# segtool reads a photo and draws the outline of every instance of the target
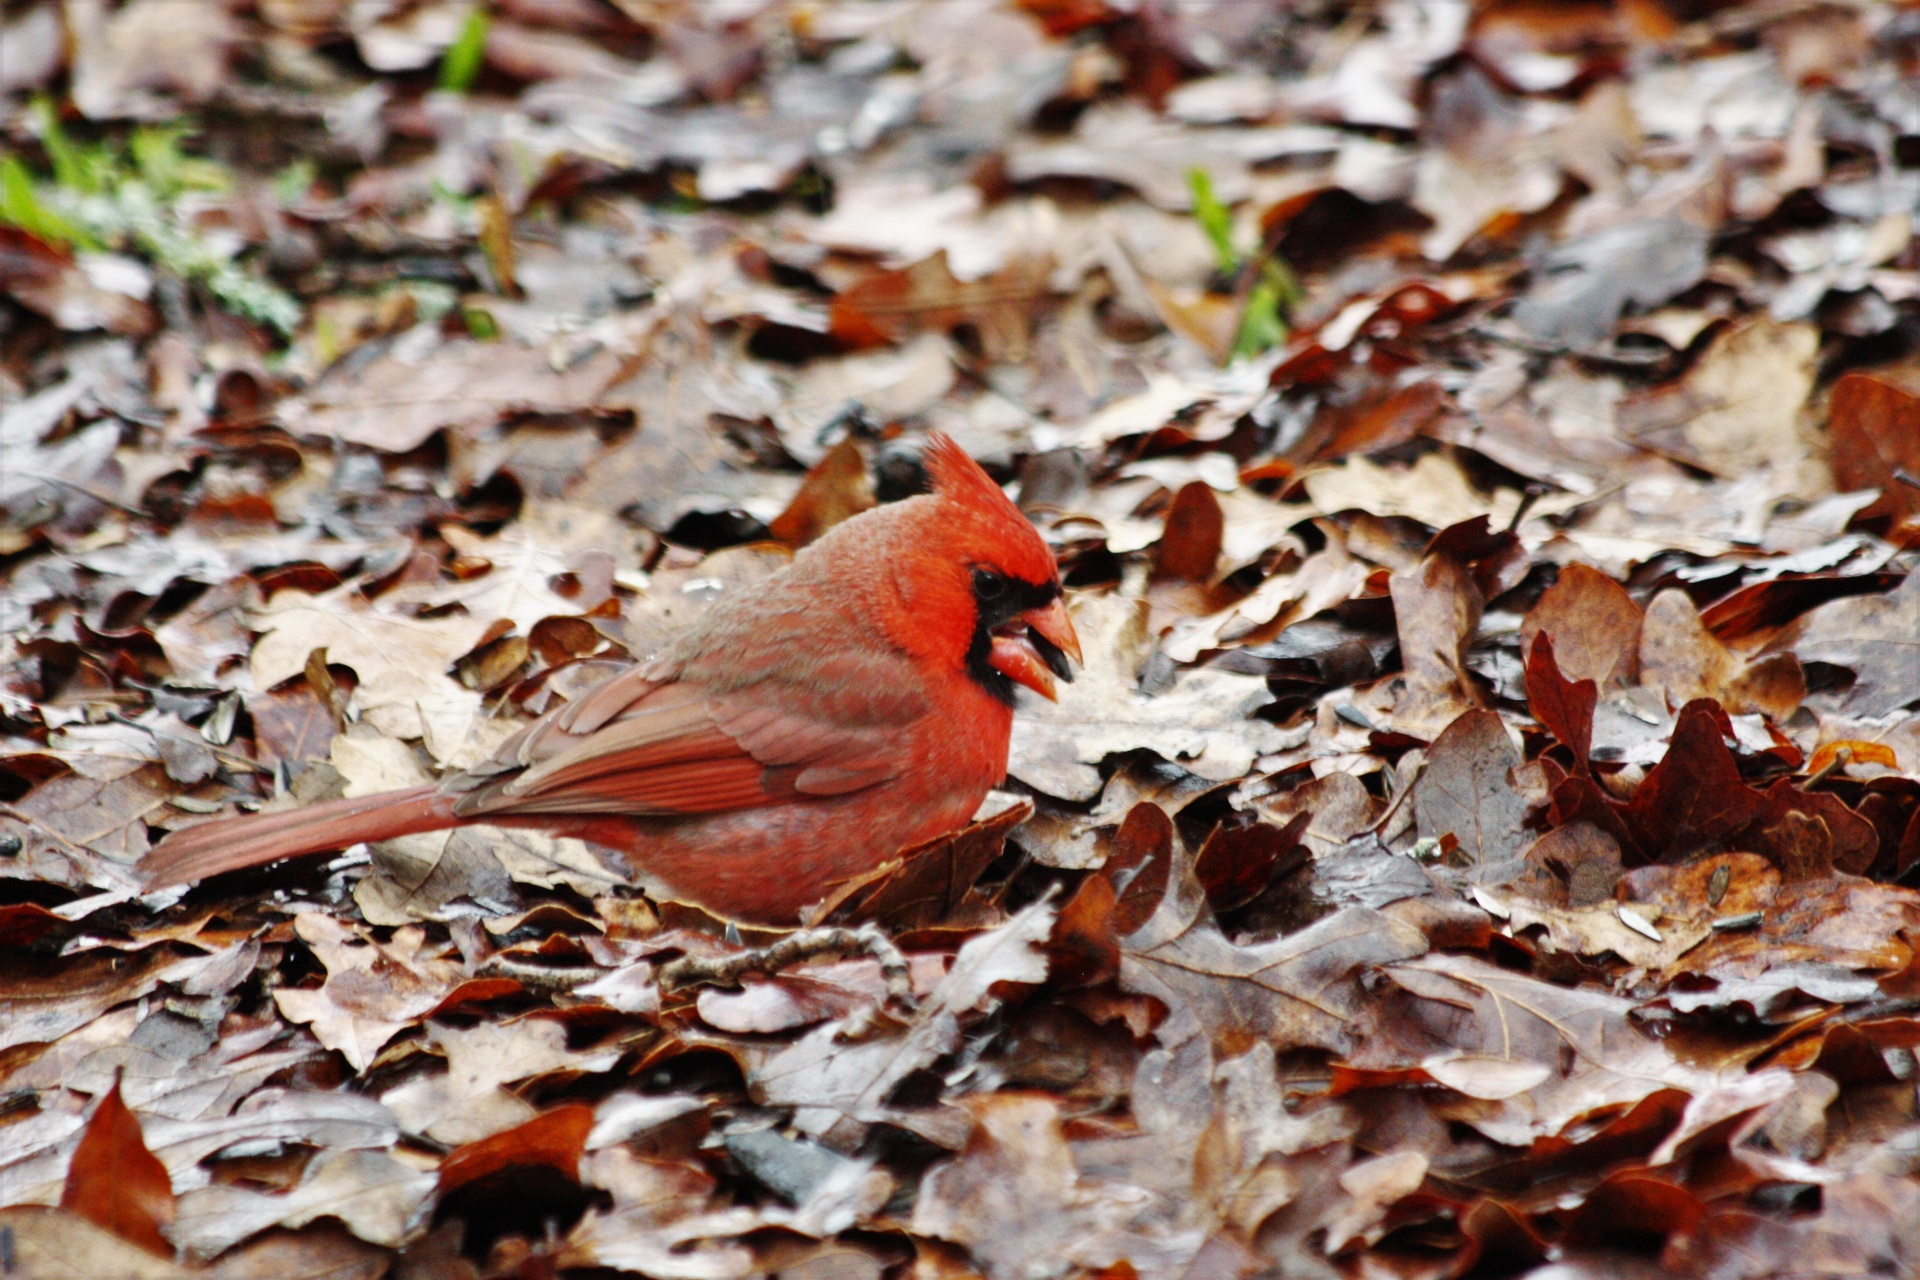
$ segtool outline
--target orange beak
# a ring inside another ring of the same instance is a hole
[[[1083,662],[1081,647],[1063,599],[1057,598],[1045,606],[1016,616],[1005,633],[995,631],[987,665],[1051,701],[1057,701],[1056,677],[1069,682],[1073,679],[1069,658],[1075,665]]]

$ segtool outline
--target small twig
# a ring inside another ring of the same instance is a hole
[[[735,988],[748,973],[772,973],[798,961],[824,955],[867,954],[879,963],[890,1000],[910,1010],[914,1005],[909,966],[903,954],[876,925],[869,923],[854,929],[827,926],[798,930],[769,945],[718,956],[685,956],[664,966],[658,975],[662,990],[702,982]]]
[[[525,991],[535,995],[550,995],[571,993],[575,987],[602,976],[604,971],[592,965],[559,966],[528,962],[506,954],[494,954],[475,968],[478,975],[505,977],[519,982]]]
[[[1546,487],[1537,483],[1527,485],[1522,497],[1506,527],[1506,532],[1516,532],[1523,520],[1533,507],[1547,492]]]

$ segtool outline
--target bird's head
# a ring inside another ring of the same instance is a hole
[[[1057,562],[1033,526],[971,457],[949,436],[932,432],[923,460],[933,495],[910,502],[918,504],[895,575],[899,591],[927,632],[926,641],[952,651],[963,641],[966,674],[1010,706],[1015,683],[1055,699],[1055,679],[1072,680],[1072,667],[1083,655],[1063,598]]]

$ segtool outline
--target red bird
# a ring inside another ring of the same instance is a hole
[[[933,492],[871,510],[839,524],[769,581],[721,601],[662,654],[619,674],[521,730],[485,764],[425,787],[210,822],[170,834],[141,863],[148,886],[157,888],[289,857],[478,822],[575,836],[615,851],[669,894],[738,920],[790,926],[834,885],[871,869],[903,848],[962,827],[1006,771],[1016,683],[1049,697],[1081,656],[1051,551],[1004,493],[953,440],[934,433],[925,456]]]

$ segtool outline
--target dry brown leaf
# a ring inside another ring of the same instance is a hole
[[[1733,714],[1764,713],[1779,722],[1789,718],[1805,698],[1805,677],[1792,654],[1772,654],[1750,663],[1737,656],[1701,622],[1700,616],[1686,592],[1672,587],[1656,595],[1648,606],[1640,637],[1639,663],[1641,684],[1663,696],[1668,705],[1678,707],[1697,698],[1713,698]]]
[[[171,93],[188,102],[204,102],[215,96],[225,80],[230,49],[238,36],[230,13],[221,5],[206,5],[184,10],[164,0],[136,0],[115,12],[102,0],[77,0],[66,8],[67,25],[75,45],[72,94],[75,105],[90,119],[149,118],[169,114],[178,107],[157,94]]]
[[[1046,794],[1085,801],[1099,793],[1102,780],[1097,765],[1111,755],[1146,748],[1200,776],[1222,781],[1243,776],[1259,755],[1281,749],[1301,738],[1251,714],[1272,699],[1261,679],[1208,668],[1183,672],[1170,690],[1151,697],[1138,689],[1139,672],[1154,646],[1146,630],[1145,603],[1116,596],[1081,596],[1072,601],[1073,615],[1088,661],[1073,683],[1060,687],[1058,702],[1025,708],[1016,720],[1010,753],[1009,774]]]
[[[268,1194],[238,1186],[217,1184],[186,1193],[179,1202],[178,1216],[167,1235],[190,1257],[207,1260],[254,1236],[275,1227],[297,1228],[321,1218],[335,1218],[359,1239],[391,1248],[404,1244],[422,1228],[436,1185],[435,1177],[380,1151],[339,1149],[323,1152],[307,1164],[295,1186],[283,1194]]]
[[[296,916],[295,930],[327,968],[328,978],[319,988],[280,987],[273,992],[276,1005],[288,1020],[310,1025],[322,1044],[342,1052],[357,1072],[365,1070],[384,1043],[435,1009],[467,975],[457,962],[425,950],[426,936],[417,926],[399,929],[387,943],[375,941],[325,913],[309,911]]]
[[[960,281],[953,275],[944,249],[905,270],[878,272],[839,294],[833,301],[831,327],[835,337],[856,348],[891,343],[919,329],[946,333],[963,324],[973,327],[989,360],[1018,362],[1027,358],[1034,313],[1049,296],[1049,263],[1042,259],[1020,259],[979,280]]]
[[[23,841],[20,856],[0,865],[0,876],[22,876],[74,887],[89,884],[105,888],[129,888],[133,885],[132,867],[151,845],[145,822],[173,816],[164,802],[176,789],[159,764],[147,764],[109,778],[91,778],[79,773],[64,774],[45,781],[14,804],[0,810],[0,831],[12,831]]]
[[[926,1172],[911,1220],[914,1232],[963,1244],[994,1280],[1024,1280],[1035,1258],[1048,1257],[1060,1264],[1097,1268],[1125,1260],[1150,1275],[1168,1274],[1175,1259],[1168,1244],[1139,1234],[1133,1223],[1149,1206],[1139,1189],[1082,1179],[1061,1129],[1060,1102],[1046,1095],[1003,1092],[968,1099],[965,1105],[974,1125],[966,1147],[957,1157]]]
[[[797,549],[810,543],[841,521],[873,507],[876,502],[865,456],[851,434],[840,441],[809,470],[800,490],[785,510],[769,524],[769,532],[777,540]]]
[[[1835,382],[1829,400],[1828,432],[1831,443],[1831,462],[1837,484],[1846,490],[1879,489],[1879,498],[1860,513],[1860,519],[1892,515],[1896,521],[1920,519],[1920,486],[1898,478],[1903,470],[1908,477],[1920,477],[1920,398],[1907,388],[1865,373],[1848,373]]]
[[[1415,786],[1413,800],[1420,836],[1438,839],[1452,834],[1476,866],[1489,867],[1512,861],[1527,842],[1522,827],[1529,806],[1513,783],[1513,771],[1523,763],[1498,712],[1474,711],[1462,715],[1444,730],[1428,750],[1425,768]]]
[[[348,375],[336,373],[302,396],[283,403],[279,411],[287,428],[298,434],[325,436],[391,453],[406,453],[419,447],[437,431],[472,431],[490,426],[509,413],[568,414],[592,409],[623,366],[620,358],[607,348],[569,367],[556,370],[547,351],[505,342],[457,341],[417,354],[393,350]]]
[[[1209,1042],[1223,1056],[1239,1054],[1262,1040],[1283,1049],[1312,1048],[1341,1052],[1355,1045],[1356,1021],[1367,998],[1359,977],[1366,968],[1423,954],[1428,944],[1417,929],[1367,907],[1347,907],[1281,939],[1240,945],[1226,938],[1212,919],[1188,858],[1175,868],[1155,914],[1138,931],[1122,939],[1121,985],[1124,989],[1152,996],[1168,1007],[1168,1015],[1155,1032],[1162,1044],[1171,1047],[1193,1038]]]
[[[268,689],[305,670],[308,655],[318,648],[326,649],[329,662],[350,666],[360,678],[353,699],[367,725],[396,738],[423,739],[441,760],[454,758],[476,731],[481,697],[446,673],[450,665],[484,639],[493,618],[461,613],[420,619],[364,602],[349,585],[318,597],[295,591],[278,593],[254,619],[261,634],[249,659],[255,688]]]
[[[1426,557],[1417,568],[1392,575],[1390,586],[1400,640],[1405,687],[1393,706],[1395,725],[1417,737],[1432,739],[1461,714],[1478,706],[1478,696],[1465,672],[1465,646],[1475,633],[1484,602],[1470,573],[1454,558],[1445,554]]]
[[[454,1146],[475,1142],[531,1120],[537,1112],[528,1102],[502,1088],[507,1084],[560,1072],[596,1073],[613,1067],[618,1052],[576,1052],[568,1049],[565,1029],[560,1023],[542,1019],[524,1019],[503,1023],[483,1023],[464,1030],[436,1022],[428,1024],[429,1039],[447,1059],[446,1074],[420,1075],[380,1096],[404,1131]]]
[[[887,1105],[888,1096],[899,1082],[953,1048],[960,1034],[960,1020],[982,1007],[998,983],[1040,983],[1047,975],[1047,962],[1042,947],[1050,933],[1055,911],[1044,901],[1031,905],[998,928],[971,939],[961,947],[949,972],[904,1028],[855,1040],[843,1040],[839,1022],[819,1027],[787,1047],[757,1055],[747,1072],[752,1088],[770,1104],[795,1106],[794,1124],[805,1133],[826,1133],[844,1121],[898,1123],[937,1140],[957,1145],[965,1132],[939,1115],[903,1113]]]
[[[1523,618],[1520,635],[1523,650],[1530,652],[1536,635],[1544,632],[1552,637],[1555,657],[1568,680],[1592,679],[1604,690],[1617,682],[1629,682],[1636,678],[1643,611],[1617,582],[1592,567],[1577,562],[1563,566],[1558,577]]]
[[[12,1267],[18,1275],[41,1280],[185,1280],[196,1273],[126,1241],[77,1214],[46,1206],[17,1204],[0,1210],[0,1229],[11,1243]]]
[[[1809,494],[1817,490],[1817,481],[1799,473],[1809,453],[1799,416],[1813,388],[1819,333],[1812,325],[1783,324],[1764,318],[1740,324],[1721,335],[1681,380],[1625,407],[1624,430],[1642,444],[1723,477],[1742,477],[1761,467],[1772,468],[1789,485]]]
[[[1841,709],[1851,715],[1882,716],[1920,699],[1920,572],[1910,572],[1897,589],[1885,596],[1861,596],[1831,602],[1808,614],[1793,649],[1802,660],[1826,662],[1851,668],[1856,678],[1841,700]]]
[[[71,1156],[59,1207],[77,1214],[127,1240],[163,1257],[171,1255],[172,1247],[162,1232],[175,1219],[175,1193],[165,1166],[147,1149],[139,1121],[123,1102],[117,1080],[98,1101]]]
[[[1743,1064],[1721,1067],[1694,1065],[1666,1042],[1638,1029],[1628,1017],[1636,1002],[1588,988],[1565,988],[1463,956],[1437,953],[1384,968],[1394,992],[1369,1002],[1365,1044],[1346,1061],[1374,1070],[1417,1067],[1461,1095],[1435,1109],[1440,1115],[1474,1127],[1497,1142],[1516,1147],[1560,1135],[1582,1117],[1631,1104],[1664,1087],[1678,1089],[1691,1097],[1680,1128],[1666,1140],[1665,1151],[1706,1124],[1777,1101],[1792,1089],[1792,1075],[1777,1069],[1750,1073]]]

